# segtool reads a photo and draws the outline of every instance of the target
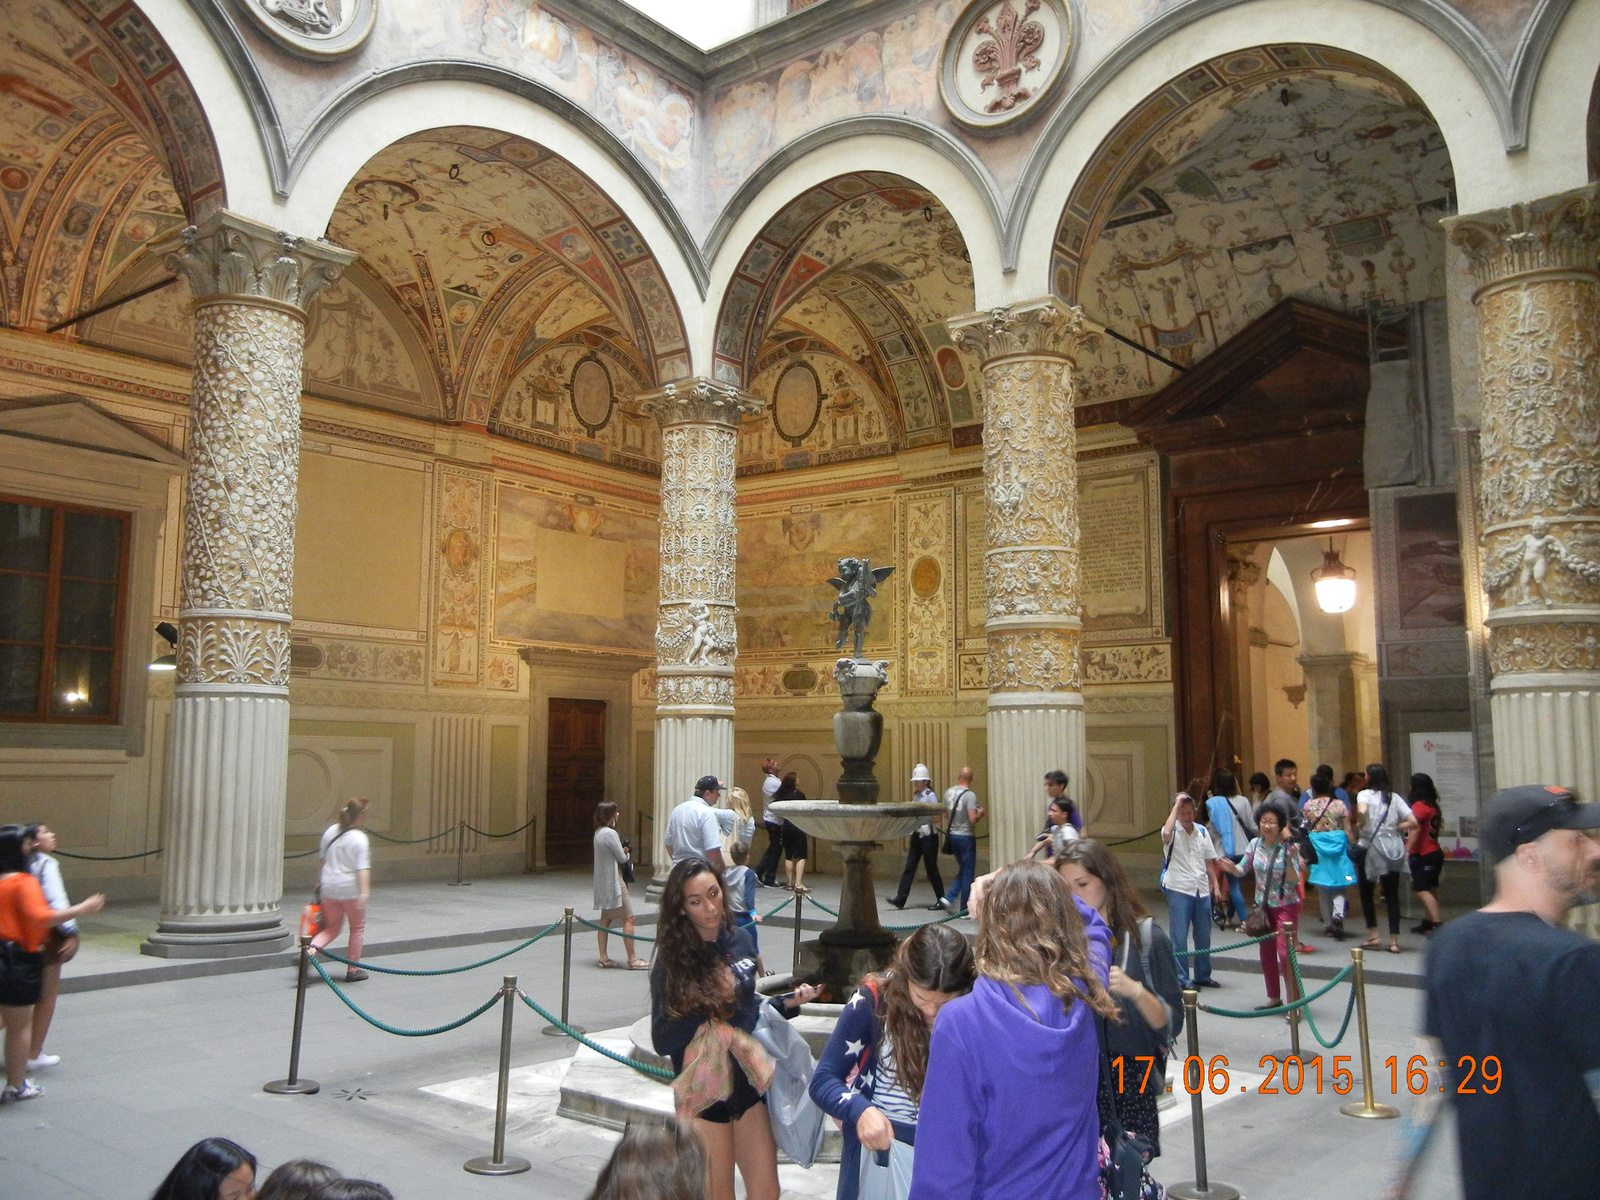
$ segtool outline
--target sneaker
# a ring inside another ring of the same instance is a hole
[[[366,980],[370,978],[370,974],[365,970],[357,968],[349,970],[344,978],[344,982],[348,983]]]
[[[1192,986],[1196,988],[1219,988],[1222,986],[1219,981],[1212,978],[1203,980],[1195,980]]]
[[[932,904],[927,907],[927,911],[932,912],[942,912],[946,910],[945,902],[941,899]]]
[[[29,1059],[27,1063],[27,1069],[32,1070],[51,1067],[60,1064],[60,1056],[42,1052],[38,1057]]]
[[[6,1087],[0,1091],[0,1102],[30,1100],[44,1095],[44,1089],[36,1085],[30,1080],[25,1080],[20,1087]]]

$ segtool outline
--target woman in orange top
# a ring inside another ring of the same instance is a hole
[[[58,910],[51,909],[38,882],[28,869],[32,843],[23,826],[0,826],[0,1022],[4,1027],[6,1086],[0,1093],[0,1100],[24,1100],[40,1096],[43,1091],[24,1077],[31,1044],[33,1007],[41,993],[43,958],[42,945],[51,926],[100,911],[104,904],[105,896],[96,894],[78,905]]]

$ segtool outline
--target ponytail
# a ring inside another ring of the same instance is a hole
[[[350,830],[366,811],[370,803],[369,799],[362,797],[357,797],[349,800],[342,805],[338,811],[337,816],[338,825],[342,832]]]

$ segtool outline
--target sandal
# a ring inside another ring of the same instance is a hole
[[[629,961],[627,969],[632,970],[644,970],[649,968],[650,964],[644,959],[635,957]]]
[[[619,969],[623,965],[608,957],[597,960],[596,966],[600,968]]]
[[[1403,951],[1397,941],[1392,941],[1387,948],[1388,952],[1398,954]]]
[[[1380,949],[1382,944],[1380,940],[1375,935],[1362,942],[1360,948],[1365,949]]]

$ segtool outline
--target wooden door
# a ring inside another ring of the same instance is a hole
[[[594,807],[605,799],[605,755],[606,705],[605,701],[553,697],[549,700],[546,796],[546,862],[552,866],[590,864],[592,857]]]

